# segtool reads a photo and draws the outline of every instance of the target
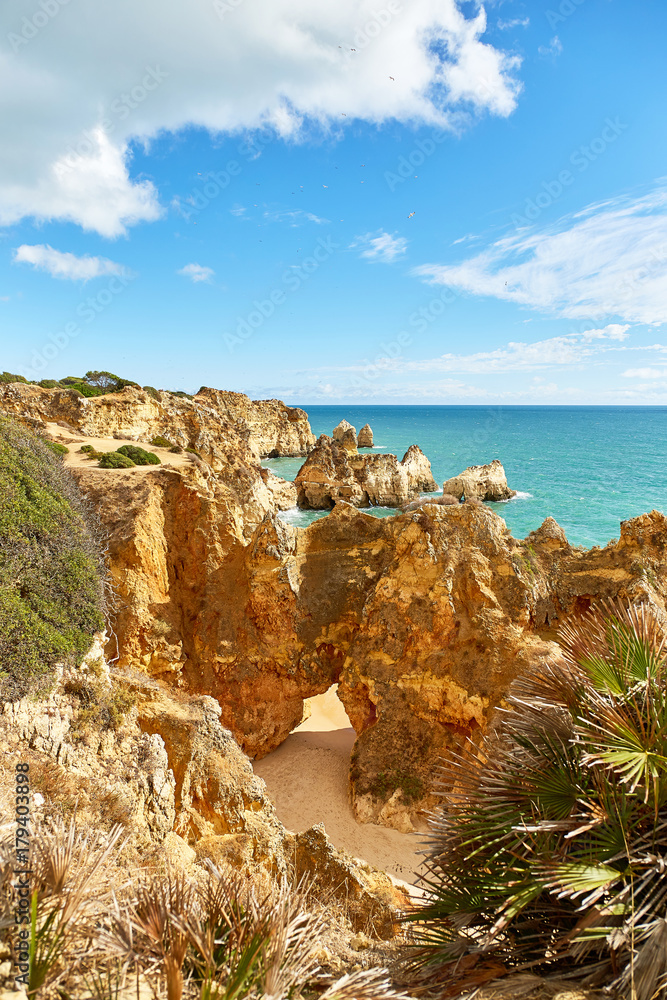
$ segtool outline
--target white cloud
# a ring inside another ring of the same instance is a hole
[[[393,262],[396,258],[405,254],[408,242],[406,238],[390,234],[382,230],[356,237],[350,248],[362,248],[360,255],[363,258],[389,263]]]
[[[327,224],[330,220],[318,216],[313,213],[300,210],[268,210],[264,212],[264,218],[269,222],[287,222],[293,227],[297,227],[301,225],[305,222],[312,222],[316,224]]]
[[[626,339],[628,327],[612,324],[603,329],[563,335],[531,343],[511,342],[494,350],[464,354],[447,353],[435,358],[419,360],[408,360],[403,357],[380,357],[373,366],[365,363],[336,367],[326,367],[325,372],[337,372],[365,373],[371,368],[378,373],[413,372],[486,375],[537,371],[560,367],[580,367],[611,352],[628,350],[592,341],[607,340],[617,341]]]
[[[67,220],[110,237],[121,235],[129,226],[159,217],[158,194],[150,179],[131,175],[131,141],[147,142],[159,134],[192,126],[223,134],[266,126],[279,136],[304,136],[313,125],[332,134],[357,118],[375,124],[391,121],[459,127],[463,118],[486,112],[506,117],[514,110],[520,88],[516,75],[520,60],[485,42],[486,19],[483,8],[472,18],[466,18],[455,0],[415,0],[378,6],[375,0],[345,0],[316,4],[309,0],[257,0],[235,3],[189,0],[186,19],[181,5],[154,0],[118,0],[113,4],[88,4],[83,18],[74,4],[64,6],[28,41],[25,0],[5,0],[0,7],[0,33],[6,42],[0,57],[0,81],[5,129],[13,138],[0,151],[0,225],[26,218]]]
[[[209,282],[215,273],[212,268],[195,263],[189,263],[177,271],[177,273],[191,279],[194,283],[205,282]]]
[[[517,18],[505,20],[501,19],[497,22],[497,27],[501,30],[506,30],[518,27],[527,27],[530,23],[529,16],[524,18]]]
[[[644,368],[634,368],[628,369],[622,373],[622,376],[626,378],[638,378],[642,379],[663,378],[667,377],[667,368],[661,370],[661,369],[646,367]]]
[[[14,251],[13,262],[30,264],[37,270],[44,270],[54,277],[62,279],[87,281],[94,278],[106,275],[126,275],[130,273],[123,265],[102,257],[85,256],[79,257],[72,253],[57,251],[49,245],[31,245],[23,244]]]
[[[593,205],[542,230],[527,230],[502,238],[479,253],[458,264],[426,264],[413,271],[430,283],[444,285],[477,295],[489,296],[575,319],[617,317],[629,323],[661,324],[667,321],[667,189],[660,187],[645,196],[633,199],[624,197]]]
[[[231,214],[237,217],[242,217],[248,209],[245,207],[240,205],[236,205],[229,210]]]
[[[610,324],[601,329],[592,329],[586,330],[581,333],[582,338],[586,341],[605,339],[617,341],[624,341],[630,336],[627,332],[630,328],[629,324],[622,325],[620,324]]]
[[[538,49],[539,54],[545,56],[551,56],[555,57],[561,54],[563,50],[562,44],[558,36],[554,36],[551,40],[548,46],[540,46]]]

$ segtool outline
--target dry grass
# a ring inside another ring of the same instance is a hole
[[[39,827],[33,835],[31,859],[30,996],[50,1000],[123,1000],[150,995],[155,1000],[296,1000],[301,996],[326,1000],[371,1000],[376,997],[400,1000],[406,996],[392,986],[387,969],[359,969],[330,984],[318,969],[325,912],[314,912],[307,902],[307,886],[291,889],[285,884],[262,891],[230,873],[223,873],[212,865],[197,878],[180,871],[152,872],[137,870],[129,878],[122,826],[108,832],[79,828],[74,818],[68,824],[61,819]],[[13,860],[13,832],[11,824],[0,825],[0,940],[8,944],[15,959],[12,880]]]

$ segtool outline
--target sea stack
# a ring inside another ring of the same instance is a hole
[[[508,487],[505,471],[500,461],[496,459],[485,465],[468,467],[460,474],[446,481],[443,486],[443,493],[452,495],[460,500],[464,495],[466,499],[477,499],[481,501],[504,501],[516,496],[516,491]]]
[[[356,429],[347,420],[343,419],[333,431],[333,440],[339,444],[347,451],[351,453],[356,453],[357,449],[357,438]]]
[[[373,434],[372,430],[369,424],[367,423],[360,429],[357,439],[357,448],[372,448],[374,443]]]

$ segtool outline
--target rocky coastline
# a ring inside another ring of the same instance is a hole
[[[373,915],[378,935],[394,934],[396,915],[407,902],[381,873],[356,868],[316,828],[294,839],[281,825],[247,758],[259,760],[281,745],[304,717],[304,701],[328,691],[334,683],[356,736],[350,764],[349,791],[356,819],[408,832],[420,827],[424,811],[434,806],[433,775],[439,759],[486,732],[514,679],[559,652],[554,631],[602,598],[648,602],[665,612],[667,568],[667,518],[656,510],[622,523],[618,541],[587,550],[569,545],[564,532],[551,517],[523,540],[514,538],[503,520],[481,501],[513,497],[500,461],[467,470],[445,483],[445,496],[423,496],[437,489],[427,457],[414,445],[402,457],[357,453],[373,435],[338,425],[338,439],[322,435],[316,442],[305,413],[274,400],[256,403],[239,394],[204,388],[191,399],[131,388],[90,400],[59,390],[12,384],[0,386],[0,411],[70,448],[64,460],[102,528],[114,599],[102,656],[136,693],[131,728],[124,737],[72,741],[73,711],[61,685],[44,703],[5,705],[1,718],[13,753],[28,745],[69,773],[87,773],[93,785],[113,770],[112,785],[145,841],[190,860],[207,857],[233,867],[278,873],[297,856],[301,875],[337,871],[356,899],[352,922],[357,930]],[[157,435],[187,452],[175,456],[158,447],[162,464],[145,469],[102,469],[82,460],[81,444],[93,438],[111,449],[123,438],[148,446]],[[260,467],[262,456],[303,454],[305,461],[293,485]],[[302,529],[285,523],[278,513],[296,502],[305,509],[331,509],[329,515]],[[357,508],[376,504],[406,509],[381,520]],[[126,752],[152,762],[127,775],[120,762]]]

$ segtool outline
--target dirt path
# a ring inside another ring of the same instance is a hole
[[[91,445],[96,451],[103,452],[115,451],[124,445],[138,445],[148,451],[154,452],[160,459],[162,466],[181,468],[190,465],[192,461],[189,453],[171,453],[168,449],[155,446],[148,443],[129,439],[101,438],[90,437],[75,431],[70,431],[56,423],[50,422],[46,424],[48,436],[69,448],[69,454],[64,456],[64,464],[70,467],[91,469],[103,474],[124,472],[141,473],[154,469],[156,466],[137,466],[128,470],[98,469],[96,461],[88,459],[80,450],[82,445]]]

